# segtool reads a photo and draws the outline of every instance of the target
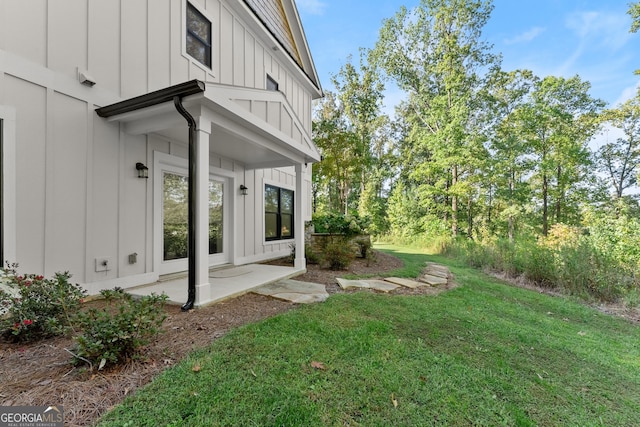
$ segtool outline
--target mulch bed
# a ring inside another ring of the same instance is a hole
[[[68,338],[55,338],[28,344],[0,341],[0,406],[32,406],[64,405],[65,425],[74,426],[91,425],[103,414],[141,387],[148,383],[163,370],[174,365],[195,349],[206,346],[233,328],[270,317],[294,308],[295,304],[249,293],[243,296],[184,313],[180,311],[180,306],[166,305],[167,319],[163,325],[163,332],[144,349],[142,357],[132,360],[120,366],[100,371],[91,371],[85,366],[74,367],[70,362],[71,354],[65,349],[71,349],[74,343]],[[343,292],[334,279],[349,274],[375,274],[402,267],[402,262],[393,256],[382,253],[376,253],[375,261],[369,262],[358,258],[347,271],[331,271],[309,264],[307,273],[294,279],[325,284],[329,293]],[[392,293],[428,293],[433,291],[399,290]],[[86,304],[100,307],[103,302],[93,301]],[[271,263],[285,265],[286,260],[278,260]]]

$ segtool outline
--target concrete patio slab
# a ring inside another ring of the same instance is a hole
[[[241,266],[210,270],[210,299],[200,305],[205,305],[215,302],[237,297],[263,285],[287,279],[303,273],[306,271],[289,267],[277,266],[262,264],[251,264]],[[164,293],[169,297],[169,303],[182,304],[187,300],[187,275],[179,277],[174,277],[167,280],[162,280],[148,285],[127,289],[128,293],[138,296],[149,295],[153,293],[159,294]]]
[[[394,277],[388,277],[384,279],[384,280],[391,283],[410,288],[414,289],[418,287],[425,286],[430,286],[429,284],[422,282],[416,281],[411,279]]]
[[[241,266],[239,267],[235,267],[225,268],[217,270],[211,271],[209,273],[209,278],[228,278],[241,276],[252,272],[251,266]]]
[[[342,289],[355,288],[360,288],[371,289],[384,292],[388,292],[392,290],[396,289],[400,286],[385,281],[379,280],[352,280],[340,278],[337,278],[338,283]]]
[[[252,290],[253,293],[267,296],[296,303],[313,303],[325,301],[329,296],[324,285],[288,279],[261,286]]]

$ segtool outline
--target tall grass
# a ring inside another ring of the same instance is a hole
[[[470,266],[487,270],[502,272],[511,277],[524,277],[535,285],[561,291],[584,298],[605,301],[617,301],[624,298],[630,301],[636,301],[640,283],[633,271],[593,245],[588,236],[582,236],[569,243],[565,240],[562,244],[550,244],[542,239],[538,241],[524,240],[513,243],[500,239],[488,240],[479,242],[467,239],[450,240],[441,253],[460,259]]]

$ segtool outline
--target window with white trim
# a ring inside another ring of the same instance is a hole
[[[294,191],[266,184],[265,187],[265,240],[269,241],[290,239],[294,239]]]
[[[186,23],[186,52],[192,57],[202,64],[211,69],[212,63],[212,27],[211,23],[198,9],[188,2],[187,4]]]

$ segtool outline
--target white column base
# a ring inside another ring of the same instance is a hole
[[[211,287],[210,283],[205,283],[201,284],[196,284],[196,293],[195,306],[201,306],[206,304],[211,301]]]

